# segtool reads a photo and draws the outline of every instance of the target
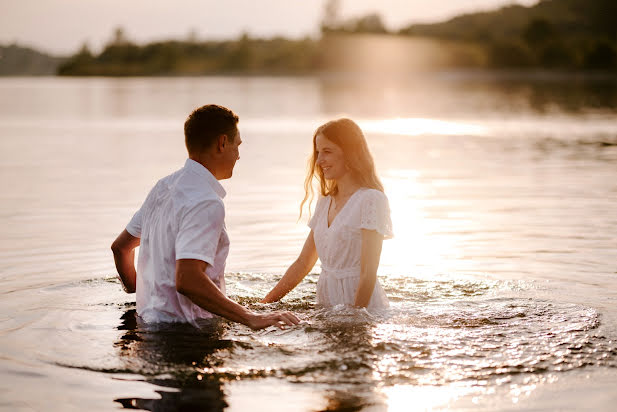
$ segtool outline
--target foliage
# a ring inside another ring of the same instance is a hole
[[[245,34],[236,40],[228,41],[171,41],[151,43],[142,46],[134,44],[126,40],[118,41],[118,36],[97,56],[81,51],[70,58],[57,70],[59,75],[139,76],[164,75],[243,74],[288,74],[309,72],[316,69],[317,61],[318,42],[310,39],[292,40],[282,38],[262,39],[254,39]]]
[[[4,46],[0,45],[0,76],[15,75],[50,75],[55,74],[57,68],[63,59],[33,50],[33,49],[16,45]]]
[[[456,67],[477,67],[484,65],[499,68],[539,68],[567,70],[617,70],[617,24],[613,23],[617,12],[617,0],[542,0],[531,8],[513,4],[493,11],[465,14],[441,23],[411,25],[399,31],[400,37],[415,36],[442,40],[440,49]],[[341,43],[333,40],[339,35],[356,37],[354,49],[376,43],[359,41],[368,37],[396,33],[389,32],[378,13],[349,19],[341,19],[339,15],[340,0],[329,0],[325,2],[324,16],[321,24],[322,40],[309,39],[293,40],[283,38],[257,39],[245,34],[233,41],[197,41],[194,33],[185,41],[169,41],[138,45],[131,43],[121,28],[116,29],[109,43],[99,55],[93,55],[85,46],[57,69],[60,75],[91,75],[114,76],[236,74],[299,74],[344,68],[355,69],[359,63],[355,61],[332,66],[331,62],[343,59],[350,53],[348,46],[341,53],[329,46]]]
[[[411,25],[401,30],[401,34],[417,36],[426,36],[459,41],[473,41],[484,45],[491,64],[496,67],[533,67],[571,69],[613,70],[617,69],[617,26],[614,22],[614,18],[617,14],[617,0],[543,0],[534,6],[528,7],[517,5],[509,6],[493,11],[461,15],[445,22],[434,24],[423,24]]]
[[[382,20],[381,16],[375,13],[374,13],[359,17],[340,22],[335,22],[328,24],[321,24],[322,33],[371,33],[384,34],[388,32]]]

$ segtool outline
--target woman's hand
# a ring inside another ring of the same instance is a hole
[[[311,230],[306,240],[300,255],[287,270],[284,275],[277,284],[259,303],[269,303],[277,301],[284,297],[286,294],[298,285],[314,266],[318,258],[314,242],[313,231]]]

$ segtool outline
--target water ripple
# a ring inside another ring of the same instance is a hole
[[[382,279],[387,289],[398,289],[399,297],[388,310],[373,313],[348,307],[320,308],[314,304],[314,292],[295,292],[283,302],[267,305],[258,304],[258,296],[274,282],[270,275],[232,274],[234,284],[242,284],[242,294],[232,291],[234,299],[256,310],[271,309],[294,310],[304,321],[298,326],[283,331],[274,327],[255,333],[244,326],[218,321],[204,322],[201,329],[180,325],[145,325],[139,322],[132,303],[110,305],[102,301],[96,305],[122,314],[121,323],[116,328],[120,334],[111,345],[116,354],[109,358],[109,365],[93,364],[73,364],[60,359],[57,364],[115,374],[136,374],[158,383],[163,375],[167,386],[184,387],[207,381],[225,382],[270,378],[321,385],[355,385],[377,382],[387,386],[400,384],[435,385],[469,382],[475,385],[502,385],[524,376],[543,376],[582,368],[617,367],[617,343],[598,332],[602,317],[595,309],[570,303],[520,296],[520,284],[513,285],[460,279],[432,281],[400,278]],[[99,328],[73,328],[69,341],[98,339]],[[113,279],[74,283],[67,288],[108,288],[116,285]]]

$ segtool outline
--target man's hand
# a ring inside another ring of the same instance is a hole
[[[270,312],[272,313],[258,314],[254,314],[247,324],[251,329],[256,330],[262,329],[273,325],[278,327],[282,329],[286,326],[290,326],[297,325],[300,321],[295,315],[290,312]]]
[[[289,312],[256,313],[227,298],[206,274],[207,263],[203,261],[194,259],[178,259],[176,263],[176,288],[179,293],[187,297],[195,304],[212,313],[223,317],[229,320],[244,324],[255,330],[274,325],[281,327],[298,324],[300,321],[296,316]]]

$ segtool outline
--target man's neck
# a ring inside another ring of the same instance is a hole
[[[211,159],[211,157],[204,154],[200,154],[202,155],[189,155],[189,159],[190,159],[200,164],[204,167],[218,180],[220,180],[218,176],[217,175],[217,171],[215,167],[212,166],[216,163]]]

